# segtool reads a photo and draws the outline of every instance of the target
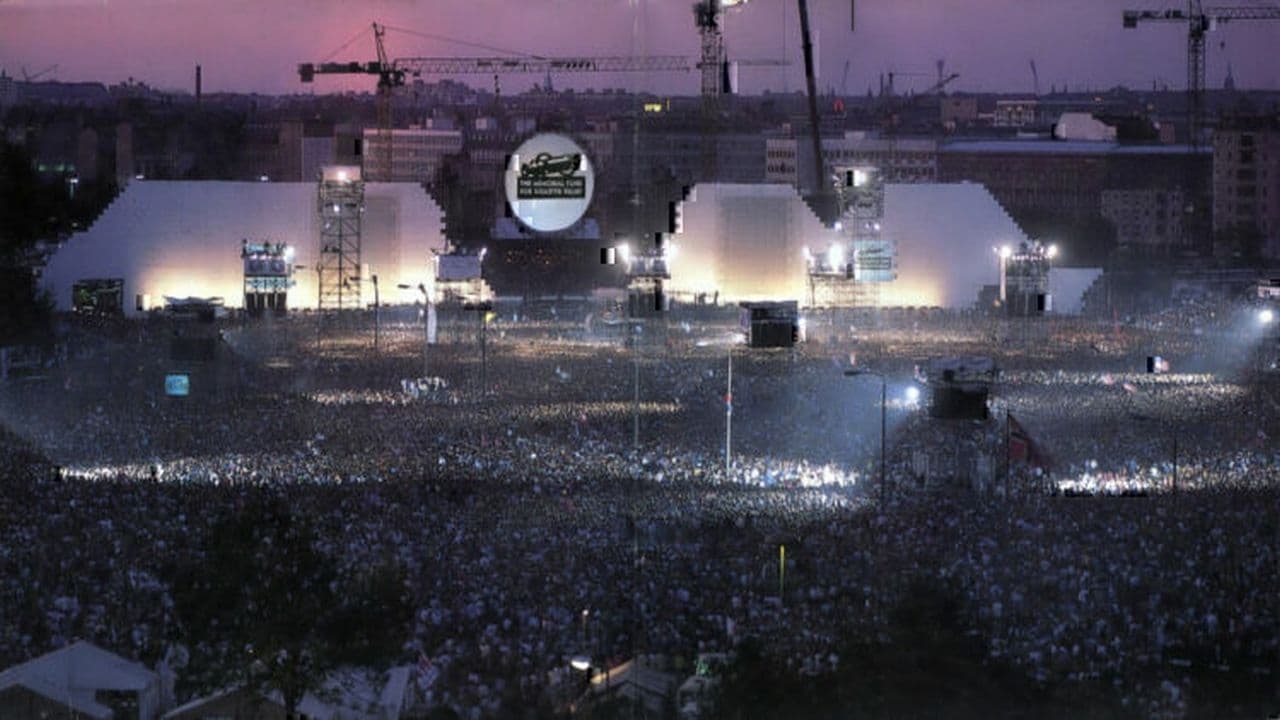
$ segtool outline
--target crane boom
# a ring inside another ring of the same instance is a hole
[[[689,71],[692,67],[688,59],[680,56],[539,57],[412,57],[389,59],[383,41],[385,26],[373,23],[377,59],[369,62],[336,62],[302,63],[297,66],[300,82],[312,83],[317,75],[373,75],[378,77],[376,101],[379,146],[371,172],[366,173],[370,180],[390,180],[392,175],[391,99],[394,88],[404,86],[408,76],[474,74],[532,73],[639,72]]]
[[[1132,29],[1145,22],[1179,22],[1187,24],[1188,39],[1187,62],[1187,105],[1189,142],[1194,149],[1201,141],[1200,135],[1204,125],[1203,96],[1205,81],[1205,35],[1217,25],[1238,20],[1280,20],[1280,6],[1269,5],[1247,6],[1217,6],[1203,7],[1198,0],[1191,0],[1186,9],[1172,8],[1161,10],[1127,10],[1123,12],[1123,27]]]
[[[1235,20],[1255,20],[1280,19],[1280,7],[1258,6],[1225,6],[1186,10],[1180,9],[1123,11],[1124,28],[1135,28],[1139,22],[1158,21],[1185,22],[1201,22],[1201,32],[1211,29],[1207,23],[1217,23]]]
[[[418,57],[398,58],[386,64],[378,61],[364,63],[352,62],[304,63],[297,66],[301,82],[311,82],[316,74],[391,74],[396,80],[396,84],[402,85],[406,76],[511,73],[580,72],[643,72],[690,71],[692,66],[687,57],[679,56],[619,56],[597,57],[583,56],[561,57]]]

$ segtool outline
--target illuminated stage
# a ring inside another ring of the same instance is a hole
[[[671,292],[683,295],[720,292],[720,302],[807,299],[805,247],[817,252],[839,239],[839,234],[824,227],[790,185],[707,184],[698,186],[683,208],[683,232],[674,237],[680,257],[672,266]],[[898,279],[885,284],[880,296],[884,306],[930,306],[967,309],[975,303],[981,285],[993,283],[998,269],[989,249],[994,245],[1027,240],[1023,232],[982,185],[961,183],[957,184],[893,184],[885,186],[884,237],[896,240],[898,249]]]
[[[42,276],[42,286],[50,291],[59,310],[72,310],[73,285],[87,279],[122,279],[121,306],[127,317],[163,305],[165,297],[220,297],[230,309],[243,306],[245,289],[242,241],[282,243],[294,249],[295,284],[288,292],[287,306],[292,309],[313,309],[317,302],[317,263],[321,232],[315,184],[202,181],[134,181],[88,230],[72,236],[51,258]],[[433,273],[428,271],[431,248],[443,247],[443,217],[439,206],[418,186],[411,183],[368,183],[365,188],[362,264],[381,278],[382,303],[412,303],[419,298],[418,283],[433,284]]]

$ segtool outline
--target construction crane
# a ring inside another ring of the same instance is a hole
[[[1145,22],[1177,22],[1187,24],[1187,121],[1190,144],[1193,150],[1199,146],[1204,125],[1203,95],[1205,83],[1206,34],[1221,24],[1238,20],[1280,20],[1280,6],[1269,5],[1218,7],[1202,7],[1200,0],[1188,0],[1187,9],[1143,10],[1128,10],[1123,12],[1123,27],[1132,29]]]
[[[941,95],[947,86],[960,77],[958,73],[952,73],[942,77],[930,87],[924,91],[907,96],[893,96],[884,103],[879,114],[886,134],[891,135],[896,131],[901,112],[911,107],[922,98],[932,95]]]
[[[408,77],[462,74],[488,74],[539,73],[636,72],[690,71],[691,66],[687,58],[680,56],[656,56],[642,57],[620,56],[597,57],[585,56],[561,57],[412,57],[389,59],[384,43],[385,26],[373,22],[377,59],[370,62],[337,62],[303,63],[298,65],[299,79],[304,83],[313,82],[316,75],[348,74],[374,75],[378,77],[376,98],[379,147],[372,180],[389,180],[391,175],[391,98],[395,88],[404,86]]]
[[[726,9],[745,4],[748,0],[699,0],[693,6],[695,23],[701,38],[701,51],[698,67],[701,71],[701,94],[705,112],[714,113],[718,108],[719,99],[728,89],[728,77],[729,69],[725,47],[723,29],[723,17]]]
[[[60,65],[54,64],[35,73],[28,73],[24,65],[21,69],[24,80],[24,82],[30,83],[38,80],[42,77],[57,70]]]

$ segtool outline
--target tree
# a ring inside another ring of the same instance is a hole
[[[0,344],[27,340],[49,326],[52,309],[49,299],[39,294],[35,277],[28,259],[37,242],[50,235],[50,217],[53,212],[53,204],[50,193],[40,182],[29,155],[22,147],[3,142],[0,146]]]
[[[360,578],[344,581],[334,561],[317,548],[315,526],[306,518],[291,511],[283,498],[270,490],[251,496],[246,507],[218,518],[205,541],[201,560],[175,570],[176,601],[180,618],[191,635],[192,644],[203,642],[230,648],[225,657],[206,659],[212,662],[233,663],[244,669],[238,675],[251,691],[275,690],[280,693],[291,718],[305,694],[315,688],[332,669],[343,663],[373,664],[391,657],[408,622],[409,610],[405,599],[403,573],[393,566],[373,567]]]

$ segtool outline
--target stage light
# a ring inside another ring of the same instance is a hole
[[[1274,311],[1268,308],[1258,311],[1258,320],[1261,325],[1270,325],[1275,319],[1275,315]]]
[[[905,392],[907,403],[914,404],[918,402],[920,395],[919,389],[915,386],[909,386]]]

